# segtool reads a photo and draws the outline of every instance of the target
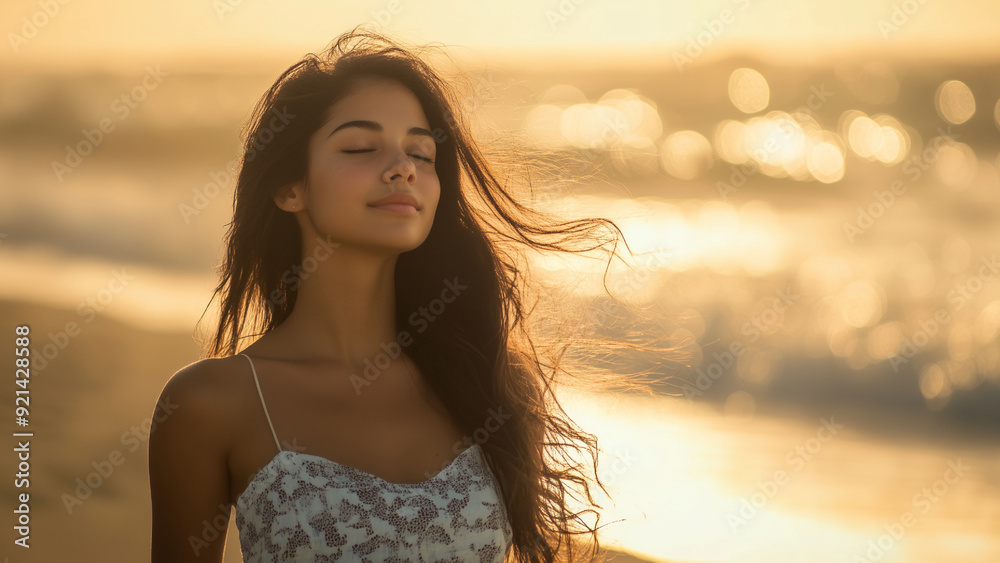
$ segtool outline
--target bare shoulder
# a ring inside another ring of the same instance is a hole
[[[246,393],[249,376],[249,366],[245,358],[237,356],[215,358],[205,358],[192,363],[176,371],[165,384],[160,394],[158,405],[172,404],[176,410],[187,410],[181,418],[214,430],[213,434],[225,441],[226,432],[240,419],[241,396]]]
[[[238,383],[239,379],[249,373],[249,366],[245,358],[236,355],[224,357],[201,359],[179,369],[170,377],[163,390],[175,390],[180,393],[218,397],[233,391],[233,385]]]
[[[248,367],[243,358],[227,357],[199,360],[176,371],[165,384],[157,401],[156,428],[150,434],[148,445],[148,459],[152,514],[152,550],[154,563],[202,560],[221,561],[224,542],[212,542],[202,549],[192,552],[189,538],[200,538],[203,523],[217,517],[221,513],[228,519],[229,511],[221,508],[231,505],[227,459],[238,420],[241,393],[238,378],[247,375]]]

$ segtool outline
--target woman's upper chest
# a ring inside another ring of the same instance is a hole
[[[243,407],[228,456],[231,501],[235,502],[249,483],[278,453],[277,439],[282,449],[317,456],[358,469],[393,483],[416,483],[433,476],[469,445],[435,396],[422,388],[422,380],[413,376],[414,366],[391,366],[358,393],[348,379],[351,374],[304,369],[292,370],[278,362],[256,360],[259,394],[251,379],[250,391],[236,394]]]

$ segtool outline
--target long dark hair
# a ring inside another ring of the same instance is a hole
[[[572,486],[583,487],[588,505],[595,505],[586,477],[578,466],[557,467],[548,459],[568,459],[564,450],[585,447],[597,475],[597,438],[579,429],[566,415],[552,391],[562,356],[541,360],[526,322],[525,278],[518,247],[547,251],[584,252],[616,245],[625,238],[613,221],[600,218],[560,221],[518,201],[471,139],[454,90],[421,57],[429,48],[406,48],[375,32],[358,28],[337,38],[322,55],[310,54],[283,72],[257,104],[244,133],[245,145],[235,192],[234,215],[226,236],[226,250],[213,300],[221,296],[219,324],[207,346],[209,356],[236,354],[241,340],[254,331],[266,332],[284,322],[296,304],[296,282],[287,275],[302,261],[300,229],[291,214],[280,212],[271,197],[281,187],[304,178],[308,169],[308,138],[318,129],[328,108],[346,95],[359,77],[386,77],[405,85],[418,99],[438,142],[436,164],[441,193],[432,228],[423,245],[398,257],[395,273],[396,327],[408,326],[412,314],[438,298],[447,283],[462,286],[460,295],[421,331],[411,331],[413,342],[406,351],[464,433],[481,433],[489,413],[504,412],[510,416],[481,443],[497,479],[513,531],[513,561],[524,562],[574,560],[572,535],[592,533],[594,554],[599,550],[596,530],[579,517],[587,513],[601,515],[593,509],[575,513],[566,505]]]

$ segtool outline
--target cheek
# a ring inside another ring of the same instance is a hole
[[[422,186],[418,187],[425,202],[429,204],[433,203],[434,207],[436,208],[441,196],[441,191],[439,179],[435,176],[425,179]]]
[[[311,175],[312,180],[311,187],[317,200],[328,201],[343,201],[355,199],[362,201],[366,192],[366,188],[370,183],[370,173],[359,166],[352,166],[341,164],[332,164],[313,171]]]

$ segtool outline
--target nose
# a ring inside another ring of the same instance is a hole
[[[402,179],[404,183],[411,183],[415,180],[416,170],[416,166],[406,154],[399,153],[383,174],[383,181],[390,184],[398,179]]]

